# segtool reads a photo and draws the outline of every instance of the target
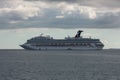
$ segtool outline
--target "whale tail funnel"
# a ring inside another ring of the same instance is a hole
[[[81,33],[84,31],[80,30],[79,30],[75,36],[75,38],[80,38],[81,37]]]

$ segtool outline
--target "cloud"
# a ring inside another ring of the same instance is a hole
[[[56,18],[61,19],[65,17],[60,15],[58,16],[56,16]]]
[[[1,1],[3,4],[0,9],[0,16],[8,15],[6,16],[11,17],[9,16],[13,17],[13,15],[16,15],[16,18],[18,15],[19,19],[21,17],[23,19],[28,19],[26,18],[37,16],[40,10],[40,8],[34,6],[34,4],[27,2],[21,1],[23,0],[18,1],[14,0],[8,1],[4,0],[6,1]]]
[[[0,0],[1,1],[0,6],[0,29],[5,29],[24,28],[120,28],[119,24],[120,22],[120,9],[118,3],[120,1],[116,0],[105,0],[107,1],[99,0],[90,0],[92,1],[84,0],[62,0],[61,1],[55,0],[15,0]]]
[[[120,4],[120,0],[25,0],[28,1],[38,1],[51,2],[59,3],[62,2],[72,3],[72,4],[74,3],[84,6],[82,5],[87,6],[100,7],[120,7],[119,2]]]

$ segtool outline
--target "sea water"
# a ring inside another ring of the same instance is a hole
[[[108,49],[110,50],[83,51],[76,50],[78,51],[72,50],[67,50],[57,51],[51,50],[53,51],[48,50],[44,51],[18,50],[0,50],[0,80],[120,80],[120,50],[116,50]]]

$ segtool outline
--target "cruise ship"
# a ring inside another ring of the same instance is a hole
[[[25,49],[30,50],[46,50],[51,49],[49,50],[54,49],[52,50],[58,49],[59,51],[59,49],[74,50],[102,50],[104,46],[104,45],[99,39],[85,38],[82,37],[81,34],[83,31],[81,30],[80,29],[74,37],[65,37],[65,39],[53,39],[53,38],[49,36],[45,36],[39,35],[41,36],[34,37],[28,40],[27,41],[27,42],[21,45],[20,46]]]

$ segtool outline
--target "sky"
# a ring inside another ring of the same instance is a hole
[[[99,38],[105,45],[105,48],[120,48],[120,36],[119,38],[120,30],[120,4],[119,6],[120,0],[0,0],[0,49],[20,49],[22,48],[18,45],[25,43],[27,39],[30,39],[31,37],[38,36],[42,33],[46,36],[47,35],[49,35],[55,38],[59,39],[63,38],[68,35],[72,37],[76,34],[76,31],[81,30],[83,30],[82,36],[85,37]]]

